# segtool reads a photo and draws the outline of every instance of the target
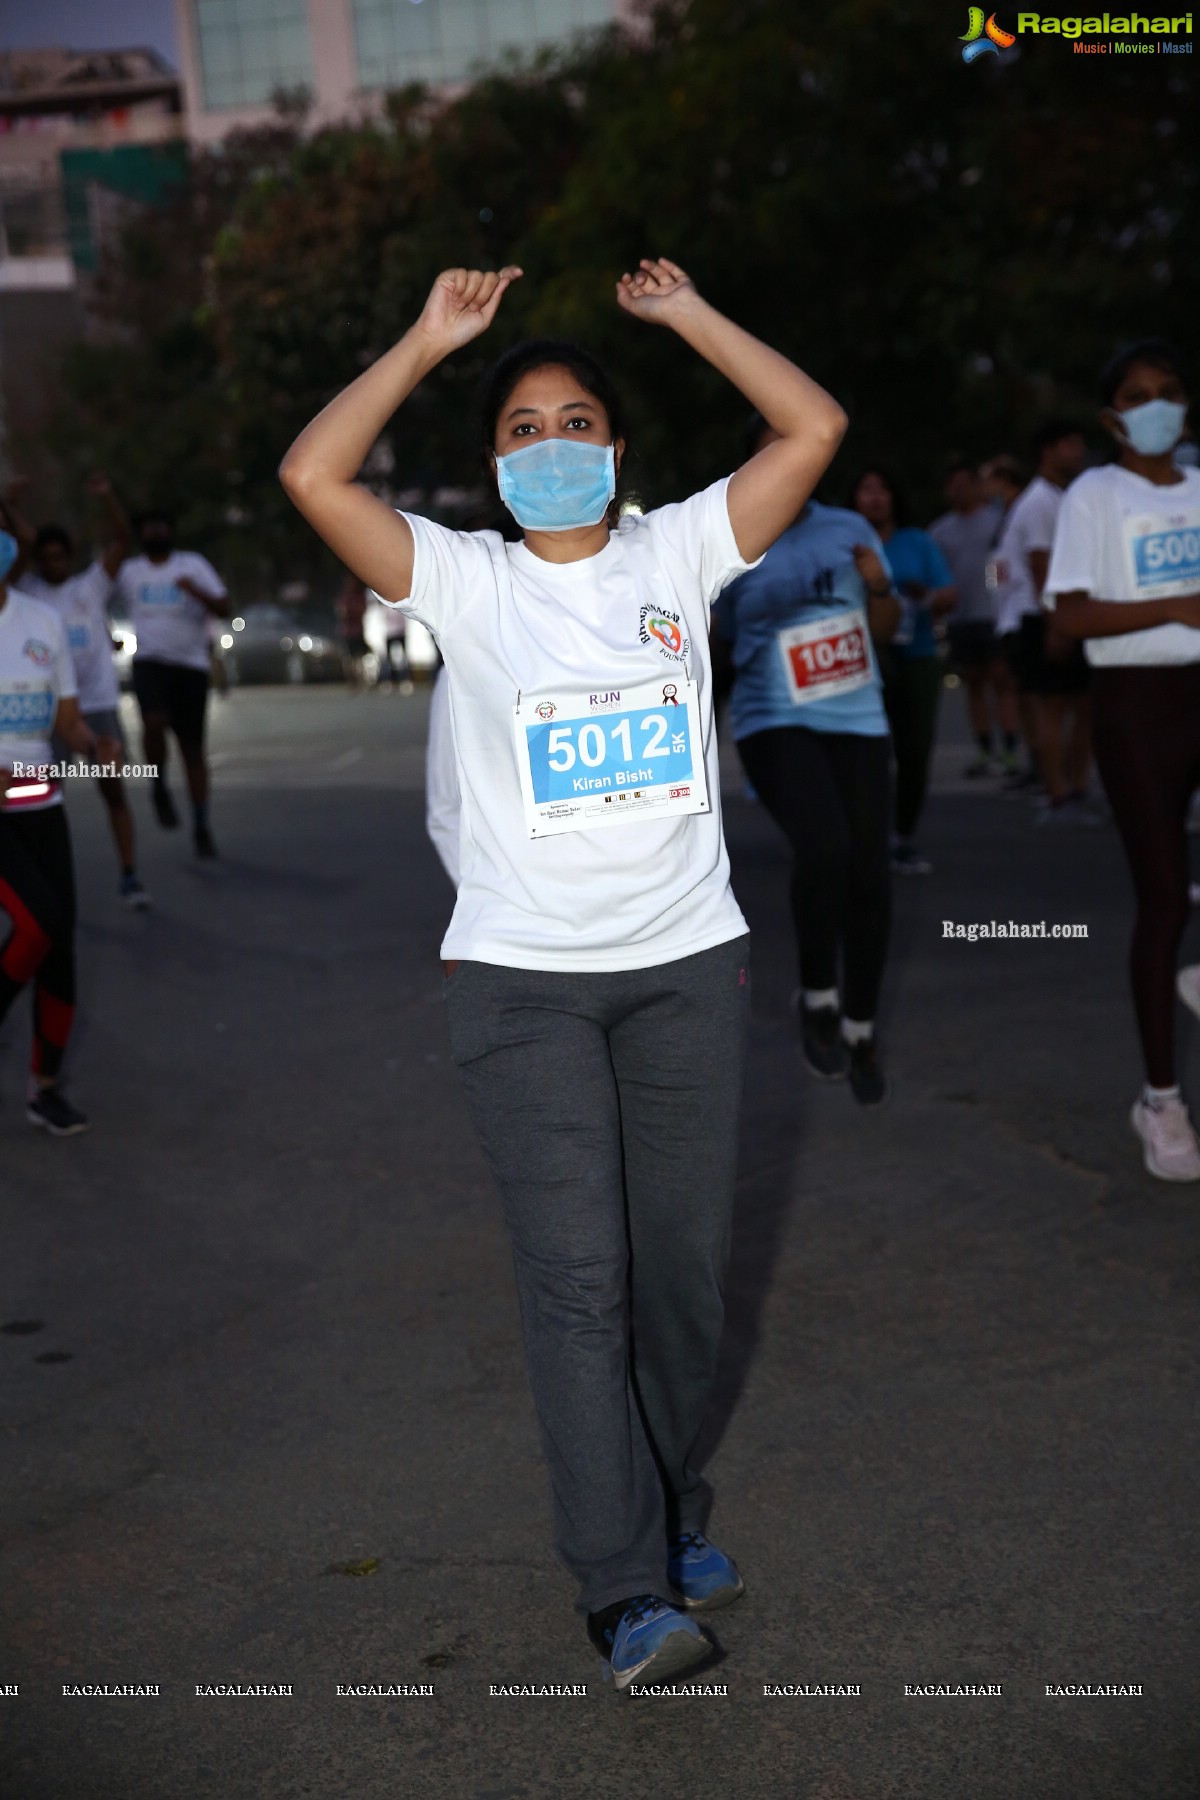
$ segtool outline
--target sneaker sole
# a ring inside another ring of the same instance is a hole
[[[90,1128],[90,1121],[84,1121],[65,1127],[55,1126],[30,1108],[27,1112],[27,1118],[32,1125],[47,1132],[54,1137],[65,1137],[79,1134],[86,1131]]]
[[[883,1091],[878,1098],[865,1098],[856,1091],[851,1082],[851,1090],[857,1103],[861,1106],[868,1109],[880,1109],[887,1105],[891,1098],[891,1082],[885,1079]]]
[[[688,1598],[679,1590],[672,1588],[668,1594],[672,1604],[691,1613],[696,1612],[713,1611],[732,1604],[745,1593],[745,1582],[739,1578],[737,1585],[716,1590],[713,1594],[701,1599]]]
[[[1165,1181],[1179,1183],[1188,1183],[1200,1180],[1200,1170],[1190,1174],[1168,1171],[1157,1164],[1150,1147],[1136,1124],[1136,1106],[1130,1115],[1131,1127],[1143,1146],[1143,1160],[1145,1169],[1155,1178]]]
[[[844,1081],[848,1076],[849,1071],[848,1064],[845,1068],[832,1071],[822,1070],[811,1061],[806,1051],[802,1049],[802,1058],[806,1067],[817,1079],[828,1082]]]
[[[697,1639],[690,1633],[675,1630],[655,1652],[634,1669],[618,1673],[612,1670],[611,1664],[606,1664],[606,1679],[611,1681],[615,1691],[622,1692],[632,1684],[644,1680],[656,1683],[683,1670],[706,1658],[713,1649],[711,1641],[705,1637]]]

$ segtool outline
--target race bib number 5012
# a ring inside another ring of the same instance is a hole
[[[531,839],[572,830],[586,830],[709,810],[696,684],[682,678],[584,694],[525,697],[514,710],[515,744],[527,826]]]

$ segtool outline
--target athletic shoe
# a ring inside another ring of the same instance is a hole
[[[672,1601],[690,1611],[713,1610],[732,1603],[744,1593],[744,1582],[733,1560],[699,1533],[687,1532],[675,1536],[668,1545],[668,1577]]]
[[[1039,826],[1052,825],[1056,827],[1094,827],[1100,823],[1098,817],[1089,810],[1084,803],[1074,796],[1069,796],[1057,802],[1052,801],[1038,810],[1036,822]]]
[[[1008,782],[1022,774],[1020,757],[1016,751],[1006,750],[1000,756],[1001,772]]]
[[[875,1038],[871,1037],[849,1045],[849,1080],[851,1089],[857,1101],[863,1106],[880,1106],[887,1100],[890,1090],[888,1081],[880,1063]]]
[[[131,909],[146,910],[151,904],[150,897],[134,872],[121,875],[119,886],[119,895]]]
[[[194,827],[193,838],[195,853],[201,859],[211,860],[217,858],[217,850],[210,831],[207,825],[199,824]]]
[[[836,1080],[846,1077],[849,1066],[849,1054],[840,1034],[840,1013],[834,1006],[811,1008],[803,1004],[802,994],[798,993],[795,1000],[800,1015],[803,1055],[810,1070],[821,1079]]]
[[[59,1137],[76,1134],[87,1130],[90,1123],[86,1115],[69,1103],[57,1087],[42,1088],[28,1102],[27,1117],[33,1125],[47,1130],[53,1136]]]
[[[597,1614],[589,1614],[587,1624],[589,1638],[604,1660],[604,1680],[612,1682],[616,1691],[623,1691],[636,1681],[659,1682],[707,1657],[713,1645],[691,1618],[656,1595],[648,1594],[621,1601]]]
[[[1179,997],[1192,1012],[1200,1017],[1200,965],[1192,965],[1180,969],[1177,974],[1176,989]],[[1194,904],[1200,903],[1200,888],[1193,884],[1191,897]]]
[[[1186,1104],[1178,1097],[1148,1103],[1143,1096],[1134,1103],[1130,1117],[1130,1123],[1144,1145],[1144,1163],[1148,1172],[1160,1179],[1180,1182],[1200,1180],[1200,1146],[1190,1123]]]
[[[891,870],[899,874],[920,876],[931,874],[933,865],[912,843],[896,843],[891,853]]]
[[[1023,772],[1016,772],[1003,782],[1003,792],[1013,794],[1029,794],[1041,788],[1041,778],[1034,770],[1027,770]]]
[[[163,828],[170,829],[178,828],[179,816],[170,792],[164,783],[156,782],[152,789],[152,802],[158,822]]]
[[[962,773],[964,778],[970,780],[985,778],[993,774],[995,766],[991,755],[981,753],[964,767]]]

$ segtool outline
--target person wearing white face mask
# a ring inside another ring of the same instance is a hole
[[[721,1329],[749,995],[746,925],[731,891],[722,828],[708,635],[710,606],[727,583],[754,565],[802,509],[847,429],[843,409],[792,363],[712,308],[676,264],[659,257],[620,278],[614,298],[628,316],[669,328],[732,384],[771,424],[774,439],[726,477],[678,503],[620,517],[614,494],[627,443],[619,399],[603,370],[579,347],[551,340],[514,346],[493,369],[483,403],[486,463],[524,537],[507,544],[497,531],[455,531],[388,506],[355,483],[371,445],[423,376],[488,328],[519,269],[444,271],[413,328],[310,423],[284,458],[280,480],[300,511],[362,581],[433,631],[445,661],[460,804],[458,898],[442,948],[451,1049],[486,1157],[499,1183],[513,1247],[527,1362],[553,1492],[557,1550],[577,1581],[589,1638],[616,1688],[661,1679],[707,1655],[712,1646],[690,1614],[737,1600],[744,1586],[733,1561],[704,1536],[711,1493],[691,1460],[713,1381]]]
[[[1143,1143],[1145,1167],[1161,1180],[1200,1181],[1200,1148],[1177,1084],[1174,1055],[1176,960],[1189,912],[1186,822],[1191,796],[1200,784],[1200,471],[1179,467],[1174,455],[1187,427],[1187,401],[1177,351],[1162,339],[1147,339],[1121,350],[1101,375],[1101,422],[1117,444],[1117,461],[1079,476],[1062,501],[1043,599],[1063,634],[1085,640],[1092,673],[1094,757],[1124,845],[1135,887],[1137,910],[1130,959],[1133,996],[1146,1067],[1146,1086],[1132,1108],[1131,1123]]]

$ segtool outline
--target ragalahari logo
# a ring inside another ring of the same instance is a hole
[[[968,8],[969,29],[960,40],[963,44],[962,54],[964,62],[970,63],[983,54],[999,54],[1000,50],[1011,48],[1016,40],[1014,35],[1004,30],[997,24],[995,14],[985,17],[982,7],[972,6]]]

